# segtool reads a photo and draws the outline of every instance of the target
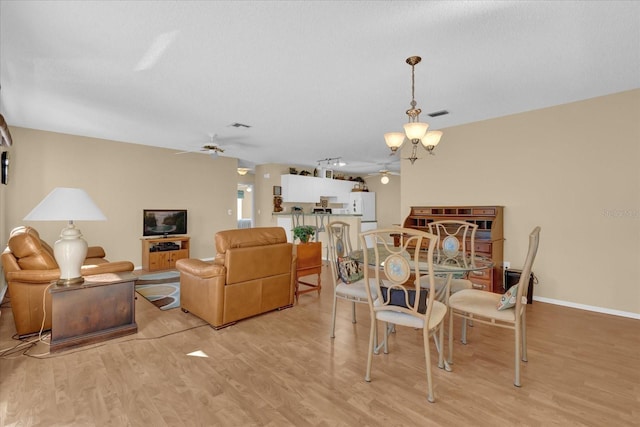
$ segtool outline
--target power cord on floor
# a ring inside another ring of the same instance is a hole
[[[196,326],[155,337],[141,338],[134,338],[117,342],[113,341],[101,344],[78,349],[75,351],[62,353],[57,355],[51,355],[49,352],[32,355],[27,352],[36,346],[38,342],[42,342],[50,347],[50,342],[44,340],[51,338],[51,332],[43,334],[46,317],[46,297],[48,289],[56,282],[53,282],[44,289],[42,302],[43,312],[43,318],[37,338],[30,341],[24,341],[14,335],[13,339],[19,339],[21,342],[13,347],[0,350],[0,358],[5,358],[19,352],[25,356],[40,359],[45,359],[52,358],[89,350],[95,348],[101,347],[109,344],[122,343],[133,341],[142,341],[159,339],[208,325],[208,323],[204,323]]]
[[[209,326],[208,322],[192,327],[154,337],[141,337],[118,341],[108,341],[97,345],[89,346],[58,354],[45,353],[37,354],[29,354],[28,351],[36,345],[34,344],[23,351],[22,355],[33,358],[40,359],[46,359],[55,358],[90,350],[112,344],[120,344],[135,341],[146,341],[160,339],[173,335],[199,328],[205,326]],[[0,357],[2,357],[1,353]]]
[[[36,338],[31,340],[24,340],[14,335],[12,338],[20,340],[21,342],[12,347],[0,350],[0,358],[7,358],[5,357],[20,352],[25,355],[27,351],[36,346],[38,342],[42,342],[47,345],[51,344],[45,340],[50,338],[51,334],[47,333],[43,334],[46,317],[46,299],[45,299],[48,290],[55,282],[48,285],[43,292],[42,304],[43,310],[43,315],[41,327]]]
[[[39,341],[42,341],[50,336],[48,333],[43,336],[40,333],[35,339],[29,340],[21,339],[16,336],[11,337],[20,341],[21,342],[12,347],[7,348],[0,350],[0,358],[5,358],[19,352],[23,353],[36,346]]]
[[[53,282],[46,287],[43,293],[42,302],[43,312],[43,316],[40,330],[38,335],[40,340],[46,344],[49,345],[51,344],[42,340],[42,335],[44,328],[46,317],[46,298],[47,292],[49,289],[55,282]]]

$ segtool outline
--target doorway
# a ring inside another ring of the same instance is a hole
[[[238,195],[237,200],[237,228],[252,228],[254,221],[254,193],[252,184],[238,183],[237,190]]]

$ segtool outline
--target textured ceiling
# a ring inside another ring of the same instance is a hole
[[[349,164],[342,169],[356,173],[376,172],[387,161],[389,169],[400,170],[400,160],[389,156],[382,134],[402,130],[411,97],[411,69],[404,60],[414,54],[424,58],[415,71],[415,95],[424,120],[436,129],[527,111],[640,87],[640,2],[444,1],[393,2],[381,1],[247,1],[241,2],[207,1],[0,1],[0,6],[0,111],[10,125],[169,148],[179,151],[194,150],[210,142],[209,135],[216,134],[215,142],[225,149],[224,155],[240,158],[241,164],[286,163],[314,166],[319,158],[340,157]],[[451,114],[431,119],[426,113],[446,109]],[[247,124],[251,128],[233,127],[233,123]],[[446,131],[441,144],[447,144]]]

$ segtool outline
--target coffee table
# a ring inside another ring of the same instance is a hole
[[[135,321],[135,282],[136,276],[130,273],[109,273],[100,275],[86,276],[84,283],[78,285],[62,286],[52,286],[49,290],[52,297],[52,331],[50,347],[50,353],[62,350],[89,344],[96,343],[137,332],[137,325]]]

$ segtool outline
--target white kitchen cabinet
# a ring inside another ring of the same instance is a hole
[[[349,203],[349,195],[355,183],[350,181],[329,179],[324,178],[296,175],[281,175],[282,198],[284,202],[303,203],[318,203],[321,197],[328,197],[332,203]]]
[[[304,203],[317,203],[320,201],[319,186],[318,182],[320,179],[315,177],[296,175],[282,175],[281,180],[282,194],[283,202]]]
[[[349,198],[351,192],[353,188],[356,183],[352,181],[340,180],[332,180],[335,188],[336,198],[335,203],[349,203],[350,199]]]

